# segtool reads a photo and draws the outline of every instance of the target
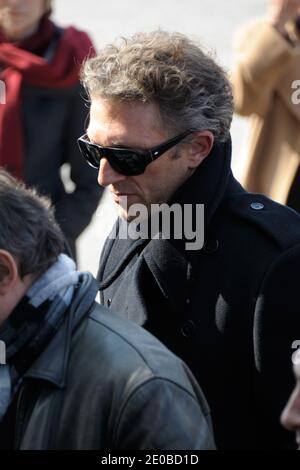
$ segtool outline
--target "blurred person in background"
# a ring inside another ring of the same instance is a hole
[[[296,436],[296,441],[299,451],[300,449],[300,348],[293,354],[293,366],[296,383],[295,387],[291,395],[287,404],[282,413],[281,418],[281,423],[287,430],[295,432]]]
[[[82,132],[88,112],[82,97],[82,89],[78,79],[78,72],[83,60],[95,53],[92,43],[87,34],[72,27],[60,28],[49,19],[52,5],[51,0],[0,0],[0,79],[5,83],[5,104],[0,105],[0,164],[28,185],[37,187],[40,192],[51,197],[56,209],[56,217],[67,239],[74,257],[76,257],[75,241],[89,223],[93,214],[97,207],[101,193],[94,179],[92,170],[85,165],[79,154],[75,138]],[[70,177],[76,187],[73,192],[66,192],[62,179],[61,170],[64,163],[70,164]]]
[[[262,193],[281,203],[286,204],[300,212],[300,174],[299,169],[300,147],[300,105],[291,98],[296,92],[294,82],[300,79],[300,0],[271,0],[267,18],[254,21],[239,32],[236,39],[236,50],[237,54],[232,76],[234,94],[235,110],[238,114],[250,117],[251,129],[249,139],[249,148],[243,177],[241,181],[250,192]]]

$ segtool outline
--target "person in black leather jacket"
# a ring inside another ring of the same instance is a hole
[[[41,199],[33,191],[27,190],[5,172],[0,171],[0,326],[0,342],[5,345],[6,357],[0,369],[0,448],[32,450],[53,449],[174,449],[215,449],[208,405],[196,381],[185,364],[168,350],[148,332],[117,315],[111,315],[108,310],[95,302],[98,286],[91,274],[76,272],[74,262],[63,253],[63,237],[55,221],[47,199]],[[22,232],[17,230],[21,219],[23,224]]]

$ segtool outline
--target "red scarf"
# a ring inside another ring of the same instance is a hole
[[[19,43],[10,43],[0,31],[0,78],[5,84],[5,104],[0,103],[0,166],[4,166],[17,177],[23,179],[24,144],[23,127],[21,113],[21,90],[23,83],[33,86],[48,88],[67,88],[76,84],[79,79],[79,72],[82,62],[86,57],[96,55],[93,46],[87,34],[70,27],[64,30],[60,38],[53,58],[50,63],[38,55],[44,53],[54,36],[56,26],[45,16],[41,21],[38,32],[29,38]],[[2,95],[0,90],[0,100]]]

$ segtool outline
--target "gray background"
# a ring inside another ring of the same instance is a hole
[[[159,28],[183,32],[198,39],[206,49],[212,50],[220,63],[229,71],[233,61],[233,39],[235,31],[242,25],[254,18],[265,14],[268,1],[264,0],[226,0],[222,2],[215,0],[139,0],[107,0],[103,2],[99,0],[54,0],[54,17],[57,22],[63,25],[74,25],[90,33],[93,40],[98,48],[120,36],[143,30],[147,31]],[[84,270],[89,270],[96,274],[99,256],[104,240],[110,229],[116,216],[116,210],[109,198],[105,195],[91,224],[81,236],[78,243],[79,251],[79,267]],[[237,179],[241,173],[245,151],[247,128],[247,120],[235,117],[232,126],[233,150],[233,170]]]

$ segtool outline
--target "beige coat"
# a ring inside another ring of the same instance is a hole
[[[292,183],[300,162],[300,104],[293,104],[292,99],[293,92],[300,98],[300,90],[292,89],[292,83],[296,80],[300,80],[300,48],[293,46],[276,31],[272,26],[265,22],[259,21],[249,26],[240,33],[237,42],[237,59],[233,70],[232,77],[236,112],[244,116],[250,116],[251,124],[251,132],[249,142],[249,150],[242,182],[249,191],[263,193],[280,203],[285,203]]]

